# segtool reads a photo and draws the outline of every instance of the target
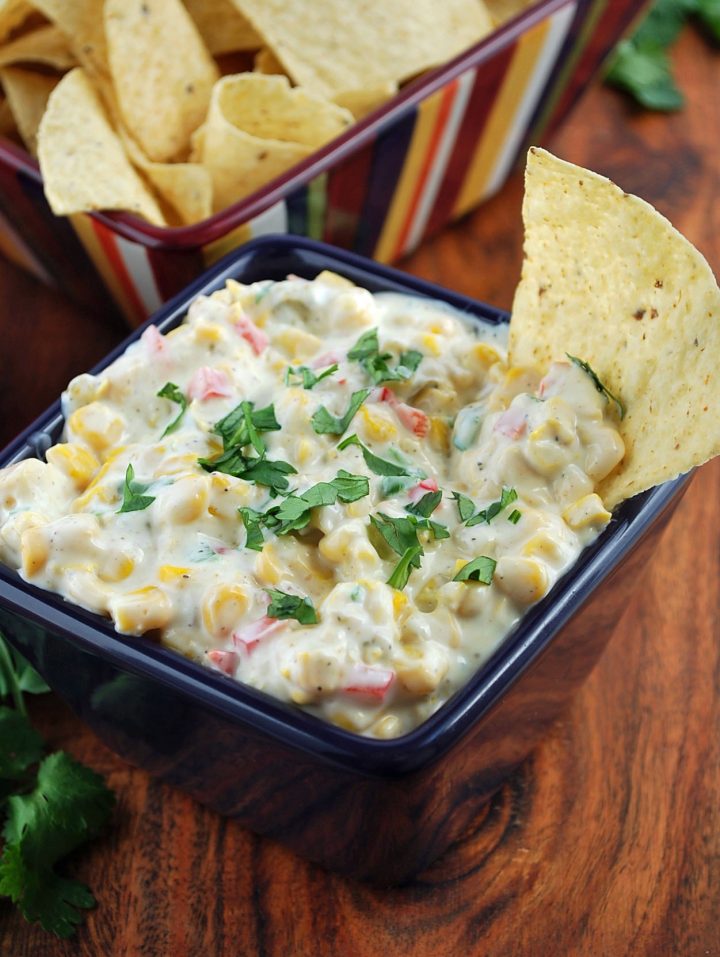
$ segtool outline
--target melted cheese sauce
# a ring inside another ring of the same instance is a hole
[[[156,631],[167,647],[354,732],[388,738],[410,731],[462,686],[530,606],[544,595],[611,518],[592,488],[621,460],[624,451],[604,397],[575,364],[556,363],[543,380],[535,369],[506,368],[501,330],[473,325],[439,302],[391,294],[374,295],[328,272],[312,282],[296,278],[244,286],[231,281],[223,291],[193,302],[185,323],[163,337],[153,326],[101,375],[74,378],[63,397],[66,426],[62,442],[47,451],[47,462],[29,459],[0,472],[0,558],[31,582],[113,620],[116,630],[132,636]],[[266,485],[199,465],[223,454],[223,439],[213,427],[244,400],[273,409],[280,429],[261,433],[267,459],[292,464],[287,488],[278,496]],[[312,508],[307,525],[284,535],[264,527],[261,551],[247,547],[248,533],[239,508],[264,512],[322,482],[331,483],[341,470],[367,478],[369,495]],[[401,559],[370,521],[408,519],[411,507],[436,488],[443,496],[429,518],[446,529],[446,538],[422,528],[416,533],[423,552],[402,589],[387,583]],[[376,383],[361,360],[347,358],[360,337],[376,328],[387,368],[396,369],[411,350],[422,357],[404,379]],[[312,601],[317,624],[268,615],[271,588]],[[353,392],[370,390],[343,434],[317,433],[312,422],[320,406],[338,418],[347,412]],[[491,584],[453,579],[463,567],[483,555],[495,562]],[[378,475],[358,444],[337,447],[353,433],[370,452],[401,469],[403,475]],[[152,501],[143,508],[120,512],[130,464],[137,492]],[[338,369],[309,388],[287,369],[304,366],[317,375],[335,363]],[[188,402],[187,410],[157,392],[173,382]],[[466,521],[503,497],[513,500],[486,520]],[[453,491],[472,500],[463,519]]]

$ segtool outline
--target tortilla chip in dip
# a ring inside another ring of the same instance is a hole
[[[151,161],[164,162],[184,157],[189,148],[191,134],[205,119],[213,85],[220,75],[192,19],[180,0],[105,0],[104,15],[110,68],[119,108],[125,124]]]
[[[164,218],[156,201],[128,160],[121,143],[111,126],[99,97],[82,68],[77,68],[65,76],[51,94],[38,131],[38,155],[46,196],[54,213],[61,215],[101,209],[129,211],[145,217],[152,224],[165,225]]]
[[[525,227],[525,257],[521,279],[515,295],[510,330],[510,361],[515,364],[535,364],[545,369],[551,361],[573,356],[588,364],[605,387],[622,402],[626,413],[618,425],[627,450],[622,463],[598,488],[608,509],[646,489],[683,473],[720,453],[720,291],[706,260],[666,219],[645,201],[625,193],[604,177],[561,160],[540,149],[529,150],[523,216]]]
[[[207,121],[195,136],[193,158],[207,167],[212,175],[215,209],[221,209],[247,195],[275,177],[345,130],[353,120],[351,112],[297,88],[291,88],[286,77],[249,73],[225,77],[215,85]]]

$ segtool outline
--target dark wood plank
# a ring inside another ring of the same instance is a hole
[[[76,858],[72,870],[94,887],[101,904],[73,943],[60,943],[28,925],[0,903],[0,954],[15,957],[182,955],[297,957],[493,954],[516,957],[555,955],[714,955],[720,953],[720,703],[720,549],[720,462],[702,469],[672,522],[604,658],[555,730],[483,811],[464,840],[410,887],[381,891],[332,876],[207,811],[114,758],[52,695],[34,702],[33,715],[52,747],[64,747],[105,774],[120,799],[111,830]],[[595,168],[656,204],[720,268],[720,106],[716,95],[719,59],[694,33],[687,33],[676,50],[677,69],[689,100],[686,111],[669,117],[638,114],[608,89],[593,89],[553,145],[558,154]],[[43,408],[72,375],[102,355],[123,333],[71,306],[1,261],[0,429],[5,440]],[[406,269],[501,306],[509,307],[521,257],[519,174],[486,206],[428,244],[404,264]]]

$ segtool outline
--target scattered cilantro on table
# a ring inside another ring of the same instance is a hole
[[[720,0],[655,0],[645,18],[632,36],[621,41],[616,49],[605,78],[607,82],[627,92],[641,105],[648,109],[662,111],[671,111],[681,109],[685,100],[674,79],[668,51],[690,17],[695,17],[701,26],[716,42],[720,42]]]
[[[102,830],[114,805],[114,795],[108,790],[100,776],[61,751],[43,756],[44,742],[29,723],[23,694],[45,692],[50,690],[24,659],[14,651],[0,634],[0,699],[9,698],[15,707],[0,704],[0,811],[4,824],[2,834],[3,844],[0,856],[0,895],[13,901],[27,921],[40,923],[44,929],[62,938],[70,937],[84,917],[83,911],[95,906],[95,899],[86,885],[60,874],[55,868],[63,859]]]

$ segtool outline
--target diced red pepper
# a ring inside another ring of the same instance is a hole
[[[408,496],[413,503],[418,501],[428,492],[437,492],[439,488],[437,481],[432,478],[427,478],[422,480],[408,491]]]
[[[239,630],[233,632],[232,637],[233,643],[239,648],[243,648],[248,653],[263,639],[283,628],[288,623],[284,620],[280,620],[267,616],[263,616],[262,618]]]
[[[420,438],[425,438],[428,434],[430,423],[429,417],[422,411],[399,400],[390,387],[383,387],[380,392],[377,401],[387,402],[392,407],[402,424]]]
[[[248,341],[257,355],[261,354],[267,346],[269,341],[268,337],[250,318],[243,314],[235,321],[234,326],[239,335]]]
[[[233,393],[232,385],[226,373],[220,370],[205,366],[200,368],[194,373],[187,387],[187,393],[190,399],[204,400],[217,397],[230,397]]]
[[[392,669],[376,668],[364,665],[355,665],[346,676],[346,683],[342,690],[348,693],[359,694],[382,699],[391,687],[395,679],[395,673]]]
[[[233,651],[212,650],[207,652],[207,657],[214,666],[225,674],[230,676],[234,675],[238,662],[238,653]]]
[[[494,425],[493,430],[512,439],[520,437],[526,430],[527,426],[527,422],[525,414],[521,409],[511,406],[498,418]]]
[[[165,338],[159,331],[155,325],[149,325],[141,335],[140,339],[149,351],[151,355],[158,356],[166,352],[167,344]]]
[[[317,357],[310,362],[310,368],[314,369],[325,368],[331,365],[340,363],[345,358],[335,351],[329,351]]]

